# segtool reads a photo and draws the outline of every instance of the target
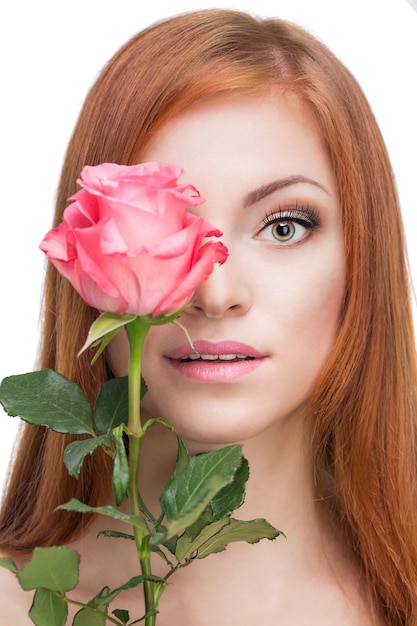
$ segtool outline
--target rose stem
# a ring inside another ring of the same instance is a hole
[[[129,493],[130,511],[132,515],[141,515],[138,482],[139,461],[140,453],[140,445],[143,432],[140,416],[141,365],[143,343],[150,326],[137,317],[133,321],[126,325],[126,331],[129,339],[130,353],[128,377],[129,413],[128,421],[129,437]],[[144,537],[141,529],[134,526],[133,530],[142,573],[145,576],[151,574],[149,538]],[[156,611],[154,589],[154,583],[146,579],[143,584],[146,614],[150,613],[145,620],[145,626],[154,626],[156,619]]]

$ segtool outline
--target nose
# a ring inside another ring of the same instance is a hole
[[[187,312],[190,314],[204,314],[207,318],[214,319],[220,319],[225,316],[238,315],[243,315],[250,309],[252,302],[251,293],[243,263],[239,259],[238,255],[234,254],[229,246],[229,256],[225,263],[221,266],[216,266],[209,278],[202,283],[197,289],[194,295],[193,304]]]

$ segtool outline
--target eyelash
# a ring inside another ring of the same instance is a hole
[[[285,209],[279,207],[277,211],[265,215],[261,232],[265,230],[269,226],[271,226],[279,222],[292,222],[300,225],[306,229],[311,231],[321,227],[321,219],[319,211],[315,208],[308,205],[299,205],[297,202],[293,207],[289,207]]]

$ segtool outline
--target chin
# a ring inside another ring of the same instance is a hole
[[[171,402],[169,410],[166,410],[166,404],[162,398],[160,402],[155,402],[149,397],[143,402],[143,408],[148,417],[161,417],[177,430],[184,439],[189,450],[193,454],[239,443],[249,445],[251,441],[260,443],[264,438],[268,443],[291,432],[294,425],[299,424],[304,412],[302,406],[284,408],[277,412],[276,406],[263,406],[259,402],[256,407],[246,402],[239,402],[233,401],[225,402],[224,398],[217,398],[215,402],[212,397],[211,402],[194,401],[182,402],[178,404]]]

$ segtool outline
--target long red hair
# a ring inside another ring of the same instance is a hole
[[[89,93],[69,145],[58,192],[55,223],[59,222],[68,199],[76,190],[76,180],[83,166],[106,162],[135,163],[154,132],[171,117],[198,99],[226,92],[251,93],[275,84],[298,95],[311,108],[332,161],[342,206],[346,256],[347,286],[340,331],[332,354],[313,391],[309,407],[317,493],[326,502],[343,537],[357,559],[372,598],[390,626],[417,625],[417,369],[403,233],[395,182],[384,143],[365,96],[350,73],[321,42],[293,24],[277,19],[257,19],[238,11],[210,10],[181,15],[159,23],[136,35],[112,58]],[[72,496],[94,505],[102,503],[111,477],[106,455],[97,454],[87,459],[79,481],[69,478],[61,459],[70,438],[27,425],[22,434],[4,500],[0,522],[0,549],[11,554],[30,552],[37,545],[63,544],[78,535],[89,521],[84,517],[53,510]],[[104,356],[92,369],[87,356],[75,357],[96,315],[50,265],[46,276],[42,350],[39,367],[52,367],[79,383],[93,402],[101,382],[111,375]]]

